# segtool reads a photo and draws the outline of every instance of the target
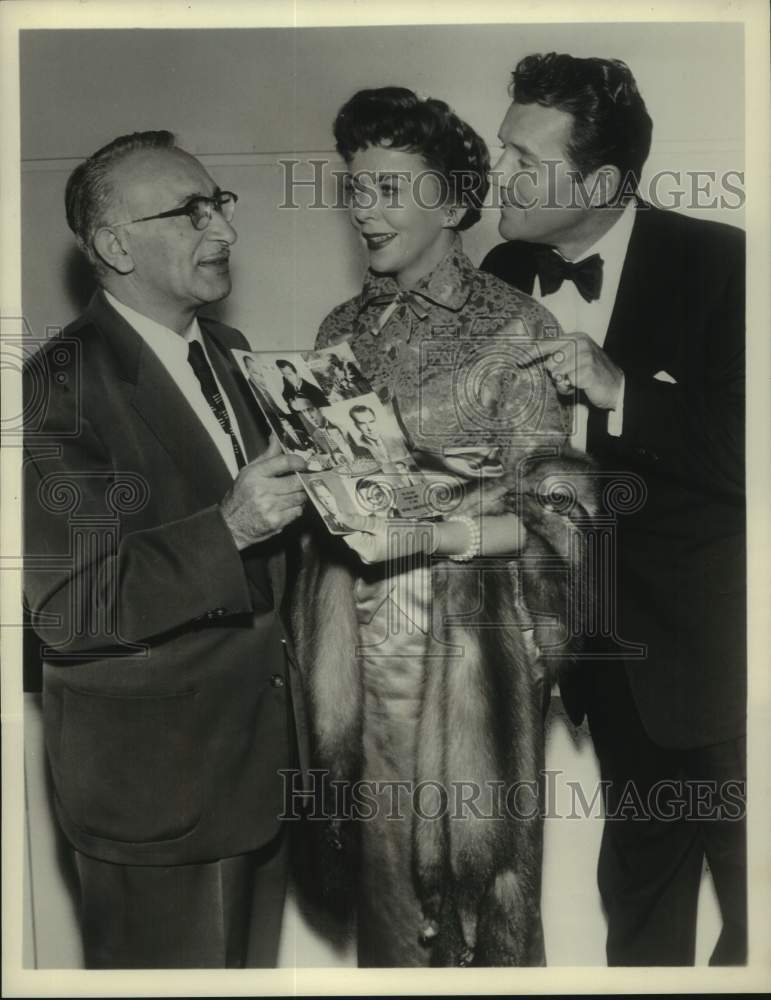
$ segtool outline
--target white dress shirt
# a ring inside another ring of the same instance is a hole
[[[188,360],[189,343],[195,339],[202,345],[229,417],[231,425],[244,455],[246,454],[239,426],[229,400],[218,379],[205,345],[197,319],[193,320],[185,334],[181,335],[127,306],[106,290],[104,294],[110,304],[135,330],[163,364],[213,441],[234,478],[239,473],[231,438],[218,422],[202,391],[201,386]]]
[[[577,332],[587,333],[598,346],[604,346],[636,213],[636,203],[631,199],[613,226],[572,264],[598,253],[603,261],[603,276],[600,298],[588,303],[578,291],[574,282],[566,279],[557,291],[544,296],[537,276],[532,295],[555,316],[566,335]],[[581,450],[585,450],[588,418],[588,405],[578,401],[575,405],[571,444]],[[623,382],[616,407],[608,413],[608,432],[615,436],[620,436],[623,419],[623,401],[624,387]]]

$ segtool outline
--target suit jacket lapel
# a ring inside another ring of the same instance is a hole
[[[179,478],[198,498],[203,507],[220,501],[232,482],[230,473],[218,450],[188,402],[165,367],[141,337],[109,304],[101,293],[97,293],[89,308],[91,317],[110,343],[118,363],[119,377],[129,388],[131,404],[164,449],[179,472]]]
[[[119,377],[129,392],[131,404],[167,453],[169,460],[178,470],[180,481],[187,486],[202,508],[220,503],[232,484],[232,476],[220,453],[186,399],[162,363],[137,332],[109,304],[99,291],[89,306],[88,314],[109,342],[115,356]],[[256,404],[244,379],[240,383],[227,347],[214,329],[203,320],[200,325],[217,374],[235,412],[248,460],[252,460],[265,450],[266,438],[255,415]],[[267,560],[276,608],[281,606],[286,584],[285,560],[282,545],[269,543],[267,558],[263,551],[246,554],[244,560],[247,572],[259,589],[264,591],[264,564]]]
[[[231,405],[236,418],[244,445],[247,461],[252,461],[266,450],[269,436],[269,429],[245,379],[237,369],[228,345],[223,342],[215,326],[208,324],[205,318],[199,317],[199,323],[213,367]]]
[[[270,431],[247,382],[238,369],[232,356],[230,347],[223,341],[215,325],[207,323],[202,316],[199,322],[214,369],[230,402],[239,425],[247,459],[251,462],[266,450]],[[283,545],[269,545],[270,553],[267,557],[275,604],[277,608],[281,606],[286,586],[286,564]],[[263,554],[249,553],[245,558],[247,570],[257,586],[261,585]]]

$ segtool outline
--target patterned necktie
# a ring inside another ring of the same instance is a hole
[[[195,340],[189,342],[188,360],[200,384],[202,392],[206,400],[220,425],[229,436],[231,440],[238,468],[242,468],[245,464],[245,459],[240,445],[234,433],[226,407],[205,354],[202,344]]]
[[[602,286],[603,268],[603,261],[598,253],[576,263],[569,262],[548,246],[539,246],[534,253],[542,294],[545,296],[557,291],[565,280],[572,280],[580,294],[589,303],[599,298]]]

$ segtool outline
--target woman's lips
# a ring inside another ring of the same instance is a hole
[[[378,250],[384,247],[394,239],[397,234],[392,232],[393,233],[373,234],[362,234],[369,250],[374,251]]]

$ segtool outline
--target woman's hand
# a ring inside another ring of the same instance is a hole
[[[420,552],[442,556],[457,555],[467,551],[471,540],[468,526],[459,521],[427,522],[387,519],[371,516],[350,515],[345,517],[345,523],[356,530],[343,539],[364,563],[371,564],[398,559]],[[481,556],[499,556],[517,553],[525,546],[526,531],[521,521],[514,513],[483,516],[481,523]]]
[[[344,541],[356,552],[364,563],[371,564],[394,560],[420,553],[432,553],[436,546],[436,525],[430,522],[389,519],[374,516],[346,515],[345,524],[355,529],[351,534],[343,536]]]
[[[527,532],[521,520],[516,514],[510,512],[501,514],[483,516],[481,520],[481,556],[496,556],[513,555],[521,551],[525,545]]]

